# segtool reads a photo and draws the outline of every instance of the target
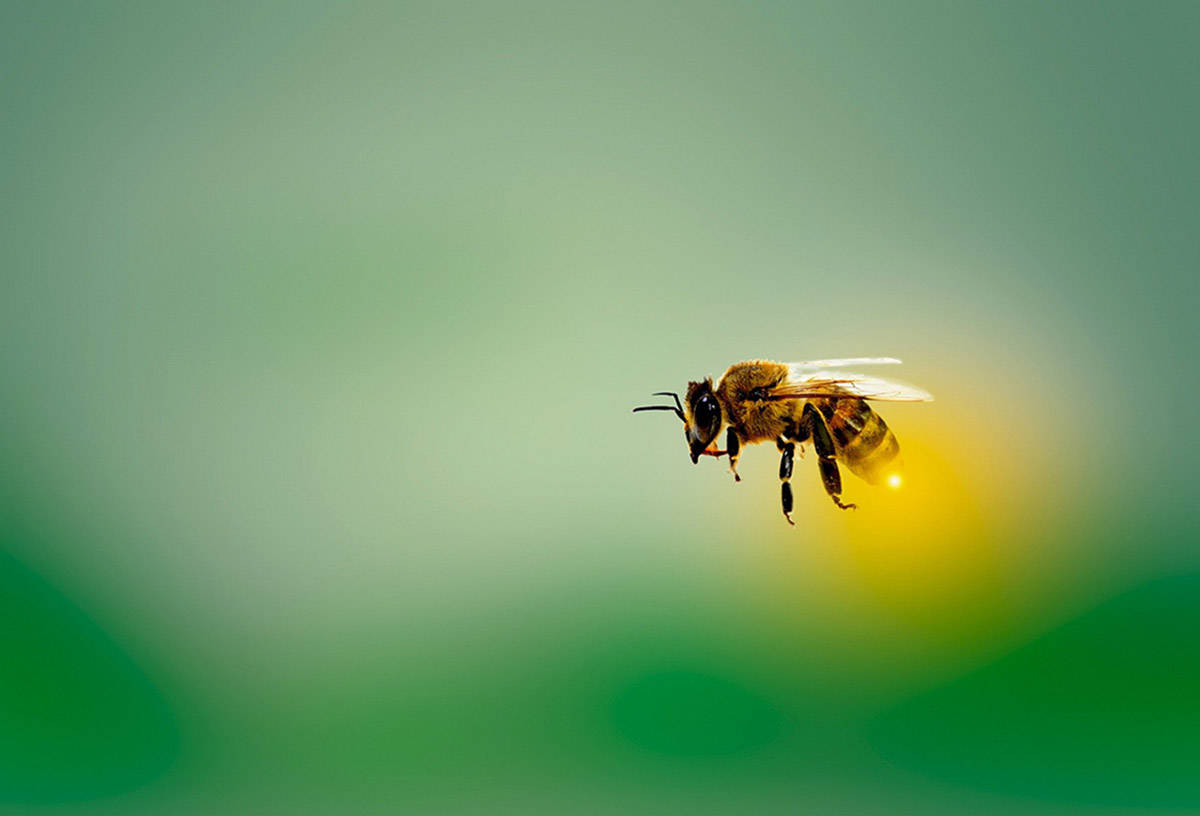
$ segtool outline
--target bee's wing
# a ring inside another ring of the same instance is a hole
[[[793,371],[813,371],[831,368],[838,368],[851,365],[901,364],[900,359],[888,357],[862,357],[860,358],[852,358],[834,359],[788,363],[789,368]]]
[[[770,398],[775,400],[790,399],[852,397],[862,399],[889,401],[930,401],[934,398],[925,390],[906,384],[875,377],[844,372],[814,371],[805,368],[806,364],[789,364],[789,377],[771,389]]]

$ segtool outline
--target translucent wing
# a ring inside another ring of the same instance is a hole
[[[807,363],[789,364],[789,376],[771,390],[769,398],[775,400],[787,399],[852,397],[862,399],[886,401],[930,401],[934,398],[925,390],[906,384],[870,376],[838,371],[810,370]]]
[[[854,365],[901,364],[900,359],[888,357],[861,357],[859,358],[847,358],[797,362],[788,364],[790,369],[797,371],[808,371],[832,368],[837,368]]]

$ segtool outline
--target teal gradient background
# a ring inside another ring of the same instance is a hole
[[[1196,485],[1200,7],[1192,3],[961,3],[573,4],[537,3],[6,4],[0,12],[0,182],[5,193],[0,248],[0,811],[65,814],[350,813],[747,813],[1098,814],[1200,811],[1200,508]],[[838,513],[823,496],[811,457],[796,463],[797,529],[780,519],[774,449],[747,449],[738,486],[716,462],[691,465],[675,419],[628,409],[744,358],[799,359],[892,354],[938,401],[882,410],[905,448],[906,486],[889,492],[846,478],[857,513]]]

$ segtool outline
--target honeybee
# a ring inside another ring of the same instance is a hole
[[[736,363],[727,370],[714,389],[712,378],[689,383],[683,403],[675,392],[657,392],[653,395],[673,397],[675,404],[639,406],[632,411],[673,411],[683,423],[691,461],[697,464],[701,456],[728,456],[730,470],[738,482],[737,464],[742,445],[774,440],[781,457],[779,473],[783,514],[792,525],[793,496],[790,481],[796,449],[803,457],[803,443],[812,440],[824,489],[840,509],[853,509],[857,505],[841,501],[842,483],[838,462],[872,485],[888,482],[893,487],[899,486],[899,445],[895,435],[866,401],[932,401],[932,396],[922,389],[884,379],[836,370],[846,366],[900,364],[899,359],[883,357],[838,359],[788,363],[759,360]],[[726,448],[719,451],[713,444],[724,428]]]

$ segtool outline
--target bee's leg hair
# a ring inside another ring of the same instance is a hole
[[[736,431],[732,425],[727,428],[726,438],[727,446],[727,452],[729,457],[730,469],[735,477],[735,481],[741,481],[741,478],[737,471],[737,464],[740,453],[740,441]]]
[[[776,439],[777,448],[782,454],[780,463],[779,476],[781,483],[781,499],[783,512],[788,523],[794,526],[794,522],[791,517],[793,505],[793,496],[790,484],[790,479],[793,469],[793,458],[795,446],[792,442],[788,442],[781,436]]]
[[[813,445],[818,457],[818,466],[825,489],[836,505],[843,509],[855,509],[856,505],[843,503],[840,498],[842,490],[840,473],[836,460],[835,448],[824,419],[811,403],[807,403],[802,414],[802,422],[807,425],[812,437]]]

